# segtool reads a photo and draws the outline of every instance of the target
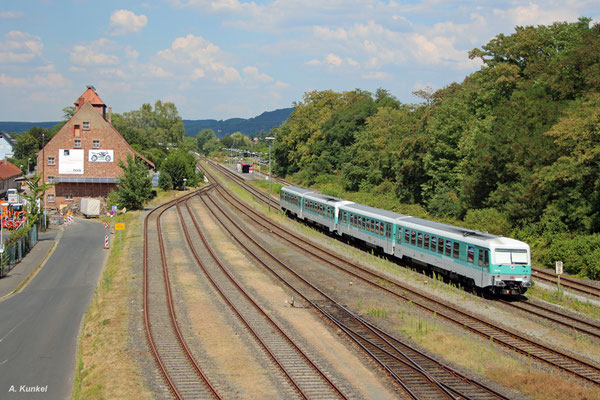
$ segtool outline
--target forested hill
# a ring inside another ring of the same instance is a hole
[[[248,135],[262,131],[269,132],[273,127],[280,126],[289,116],[294,110],[294,108],[286,108],[272,111],[267,111],[256,117],[247,119],[239,118],[235,118],[224,120],[183,120],[184,128],[187,136],[195,136],[201,129],[212,129],[218,137],[222,137],[228,134],[239,132]],[[41,127],[49,130],[61,122],[56,121],[54,122],[0,122],[0,131],[12,133],[26,132],[33,127]]]
[[[294,110],[294,108],[286,108],[272,111],[267,111],[256,117],[247,119],[235,118],[224,120],[183,120],[186,135],[191,136],[195,136],[201,129],[212,129],[218,137],[220,137],[237,132],[248,135],[262,131],[269,132],[273,127],[280,126],[289,116]]]
[[[17,122],[7,121],[9,122],[0,121],[0,131],[4,132],[13,133],[17,133],[29,131],[28,130],[33,127],[40,127],[46,129],[51,129],[61,122],[56,121],[52,122]]]

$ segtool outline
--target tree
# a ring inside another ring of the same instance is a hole
[[[203,130],[199,131],[195,137],[197,142],[197,148],[199,153],[206,155],[208,154],[207,149],[204,148],[205,144],[213,139],[216,139],[216,135],[212,129],[201,129]]]
[[[40,204],[44,197],[46,190],[54,184],[50,184],[44,183],[40,184],[41,179],[41,175],[34,174],[31,178],[26,178],[26,182],[29,189],[29,193],[23,196],[28,200],[29,207],[27,216],[28,224],[31,225],[35,224],[39,220],[43,210],[41,209]]]
[[[161,170],[161,174],[165,172],[171,177],[171,181],[174,188],[179,188],[184,186],[184,179],[191,185],[196,179],[195,169],[196,163],[196,158],[192,154],[179,150],[174,150],[169,153],[162,164]]]
[[[118,192],[119,206],[132,210],[137,210],[142,208],[145,201],[149,200],[152,196],[152,181],[148,174],[147,168],[141,160],[135,159],[131,154],[127,154],[127,166],[120,159],[119,166],[123,169],[123,173],[117,186]]]

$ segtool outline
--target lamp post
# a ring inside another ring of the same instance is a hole
[[[276,138],[269,136],[264,139],[269,140],[269,189],[268,206],[268,210],[270,213],[271,193],[272,182],[271,157],[271,147],[272,141]]]

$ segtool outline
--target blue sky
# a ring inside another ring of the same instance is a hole
[[[468,60],[468,51],[485,44],[499,33],[512,34],[516,26],[550,24],[555,21],[575,21],[583,15],[599,22],[600,6],[597,0],[471,1],[452,2],[441,0],[404,1],[360,0],[158,0],[151,1],[31,0],[21,2],[0,0],[0,121],[53,121],[62,119],[62,109],[75,101],[88,85],[94,85],[103,101],[117,113],[139,109],[144,102],[153,104],[157,100],[173,102],[184,119],[225,119],[235,117],[250,118],[266,111],[292,106],[293,101],[301,101],[306,91],[331,89],[339,92],[358,88],[374,92],[380,86],[405,103],[419,102],[411,93],[418,89],[436,90],[457,81],[480,68],[478,60]]]

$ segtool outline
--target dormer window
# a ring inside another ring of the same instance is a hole
[[[83,131],[84,130],[89,130],[90,128],[90,122],[85,122],[85,120],[82,124]]]

